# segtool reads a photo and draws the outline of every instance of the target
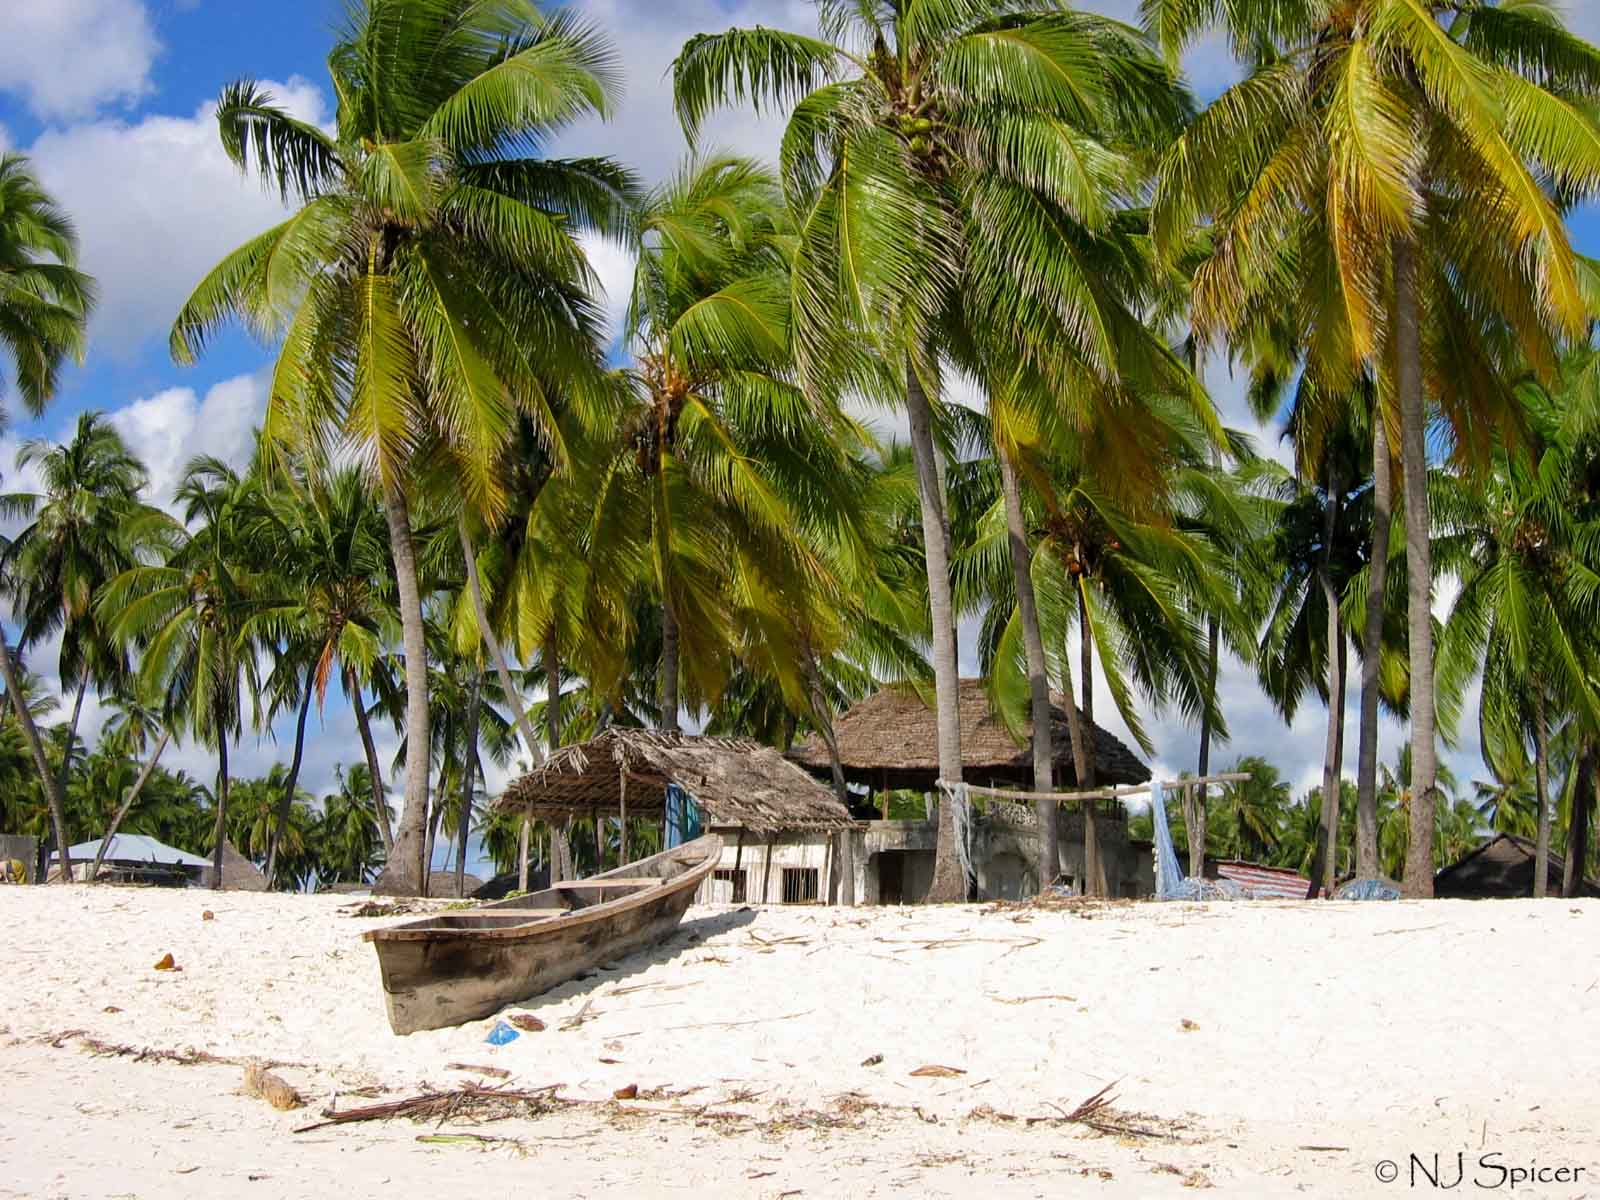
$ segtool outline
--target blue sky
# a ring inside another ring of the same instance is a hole
[[[202,451],[241,461],[265,401],[262,374],[270,353],[238,333],[221,337],[198,367],[179,369],[168,358],[164,333],[188,290],[221,255],[279,217],[279,202],[236,173],[221,154],[207,106],[223,84],[245,75],[270,82],[281,101],[303,117],[325,123],[332,115],[322,60],[343,12],[339,0],[0,0],[0,146],[30,152],[43,179],[79,222],[86,268],[100,280],[102,293],[87,364],[69,372],[59,401],[41,422],[16,421],[0,440],[0,478],[8,489],[28,485],[11,467],[20,438],[59,435],[79,410],[104,409],[151,467],[157,500],[165,501],[185,460]],[[560,150],[614,155],[659,179],[684,153],[663,72],[689,34],[739,23],[808,28],[811,6],[803,0],[580,0],[573,6],[613,34],[628,90],[614,121],[571,131]],[[1302,791],[1320,774],[1322,712],[1311,707],[1285,731],[1239,663],[1224,671],[1224,700],[1236,736],[1223,754],[1265,752]],[[334,764],[359,758],[347,709],[330,701],[325,725],[309,746],[304,782],[317,793],[331,786]],[[776,144],[775,123],[742,111],[718,118],[707,135],[710,144],[770,156]],[[1176,721],[1150,720],[1161,771],[1192,765],[1196,734]],[[1214,95],[1235,73],[1224,48],[1206,43],[1185,62],[1200,95]],[[285,729],[278,744],[250,736],[237,750],[236,770],[251,775],[288,752]],[[610,295],[620,296],[631,265],[620,249],[597,243],[590,256]],[[1573,221],[1580,248],[1600,255],[1600,215],[1585,211]],[[210,753],[184,745],[171,760],[204,780],[215,770]],[[1590,38],[1600,38],[1600,3],[1574,4],[1571,22]],[[1225,411],[1238,421],[1237,388],[1220,376],[1211,380]],[[1464,780],[1480,772],[1475,746],[1464,746],[1453,759]],[[1088,6],[1128,18],[1136,0],[1097,0]],[[41,648],[31,665],[53,675],[53,649]],[[1386,727],[1384,757],[1391,759],[1402,731]],[[396,740],[386,734],[381,749],[387,762]],[[1114,712],[1108,695],[1100,696],[1097,713]],[[100,714],[90,710],[85,727],[94,733]]]

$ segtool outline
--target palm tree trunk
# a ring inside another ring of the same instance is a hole
[[[441,744],[442,748],[436,789],[429,805],[425,827],[423,866],[420,895],[430,896],[437,832],[442,824],[449,788],[449,767],[453,752],[454,728],[454,714],[447,710]]]
[[[1038,836],[1038,872],[1040,892],[1048,889],[1060,873],[1058,821],[1058,805],[1052,794],[1054,754],[1047,664],[1031,574],[1032,558],[1016,469],[1008,451],[997,443],[996,449],[1007,520],[1009,549],[1030,685],[1033,785]]]
[[[56,775],[51,771],[40,734],[24,698],[21,676],[4,634],[0,630],[0,670],[3,674],[7,692],[40,776],[49,809],[53,832],[61,862],[61,882],[71,882],[72,872],[64,815],[64,799]],[[40,872],[39,882],[43,884],[48,870]]]
[[[1082,585],[1077,588],[1080,620],[1081,691],[1082,699],[1079,709],[1083,724],[1082,735],[1086,743],[1084,768],[1087,778],[1083,786],[1090,791],[1097,786],[1094,756],[1091,748],[1094,735],[1094,701],[1093,690],[1094,668],[1094,642],[1087,606],[1087,597]],[[1084,826],[1084,851],[1085,895],[1108,896],[1107,882],[1101,860],[1097,826],[1097,802],[1091,799],[1083,802]]]
[[[1387,584],[1387,566],[1392,518],[1392,471],[1386,424],[1381,409],[1373,414],[1373,521],[1366,610],[1363,633],[1358,762],[1356,830],[1356,876],[1364,880],[1380,876],[1377,801],[1378,719],[1382,640]]]
[[[1216,690],[1220,663],[1219,620],[1214,614],[1208,618],[1208,661],[1206,692],[1208,707],[1202,714],[1197,770],[1197,776],[1203,779],[1209,774],[1212,735],[1212,711],[1216,704]],[[1189,876],[1203,878],[1206,840],[1206,790],[1204,784],[1183,788],[1183,803],[1189,854]]]
[[[310,704],[314,690],[309,669],[306,674],[304,692],[297,719],[295,747],[284,793],[279,803],[276,823],[270,835],[265,874],[269,884],[274,880],[279,845],[290,818],[293,800],[302,764],[306,724]]]
[[[58,789],[60,794],[65,797],[67,793],[71,774],[71,760],[89,680],[86,675],[79,683],[66,737],[62,763],[60,767]]]
[[[545,670],[546,714],[548,753],[554,755],[560,747],[562,724],[561,705],[560,660],[555,634],[553,628],[547,635],[541,656]],[[569,839],[564,833],[558,836],[556,828],[552,822],[551,881],[576,877],[576,871],[571,862]],[[525,891],[527,885],[527,870],[523,865],[519,869],[520,885]],[[524,816],[524,826],[528,826],[529,818]],[[527,833],[523,834],[523,846],[527,841]],[[526,853],[521,860],[526,862]]]
[[[1410,667],[1412,782],[1408,845],[1403,884],[1405,894],[1416,899],[1433,897],[1436,770],[1434,665],[1431,601],[1431,529],[1427,491],[1426,422],[1420,344],[1420,311],[1414,244],[1403,236],[1394,242],[1397,386],[1401,420],[1408,589],[1408,630]]]
[[[458,530],[466,565],[466,572],[480,634],[489,652],[505,696],[513,711],[515,723],[530,757],[530,765],[537,764],[540,758],[539,744],[527,715],[520,691],[514,686],[501,644],[491,626],[484,603],[476,555],[463,513],[458,523]]]
[[[97,880],[98,874],[110,844],[121,824],[141,793],[171,739],[171,730],[164,730],[160,741],[133,784],[124,797],[109,826],[102,836],[100,845],[88,877],[91,882]]]
[[[1538,813],[1536,848],[1532,894],[1534,898],[1543,898],[1547,896],[1551,831],[1551,817],[1548,786],[1548,733],[1544,690],[1541,681],[1534,681],[1533,694],[1535,749],[1535,772]]]
[[[663,731],[675,732],[679,731],[679,665],[680,633],[675,611],[669,598],[664,598],[661,606],[662,626],[662,648],[659,686],[661,711],[659,725]]]
[[[406,497],[399,483],[391,477],[384,478],[382,493],[389,530],[402,626],[406,689],[406,743],[412,750],[407,756],[403,808],[392,852],[374,889],[375,893],[394,895],[422,895],[427,865],[424,861],[429,794],[430,738],[426,640],[413,539]]]
[[[461,808],[458,820],[455,888],[456,898],[464,898],[464,888],[467,848],[471,827],[471,815],[474,783],[478,774],[478,746],[481,711],[482,671],[475,670],[470,690],[466,721],[465,763],[460,802]]]
[[[218,769],[216,802],[217,808],[214,831],[213,866],[212,890],[221,890],[223,885],[224,851],[226,840],[226,812],[229,793],[228,749],[227,724],[225,714],[219,711],[216,716],[218,744]]]
[[[1325,497],[1321,581],[1327,613],[1326,652],[1328,707],[1319,840],[1314,852],[1307,896],[1312,899],[1320,888],[1331,897],[1336,867],[1339,807],[1342,771],[1342,722],[1344,707],[1344,681],[1343,658],[1340,652],[1344,630],[1340,608],[1340,596],[1333,579],[1334,542],[1336,537],[1342,495],[1340,474],[1336,465],[1329,462]]]
[[[347,693],[350,697],[368,766],[374,807],[374,816],[384,846],[386,861],[393,856],[394,836],[384,785],[384,779],[370,727],[369,713],[364,704],[361,690],[352,670],[348,675]]]
[[[834,729],[832,709],[827,700],[820,670],[813,651],[808,643],[804,652],[813,719],[828,751],[831,777],[836,797],[848,812],[850,804],[846,778]],[[855,906],[854,838],[853,829],[839,831],[834,859],[839,880],[837,892],[838,903],[847,907]]]
[[[910,437],[917,474],[930,605],[940,778],[953,784],[963,779],[959,698],[960,683],[948,547],[948,525],[933,436],[931,404],[909,355],[906,364],[906,387]],[[957,827],[952,797],[941,796],[933,880],[924,899],[928,902],[953,902],[966,900],[968,886],[956,843]]]
[[[1600,766],[1600,756],[1594,741],[1586,741],[1576,768],[1579,777],[1575,780],[1569,824],[1562,892],[1563,897],[1574,898],[1581,895],[1589,852],[1589,840],[1596,795],[1596,773]]]

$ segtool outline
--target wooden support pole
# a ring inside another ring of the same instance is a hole
[[[625,768],[620,772],[619,789],[619,805],[620,809],[619,826],[619,865],[628,863],[626,795],[627,791],[627,772]]]
[[[596,874],[601,873],[604,869],[604,851],[602,819],[596,807],[592,812],[596,853],[597,857]]]
[[[769,833],[766,850],[766,856],[765,871],[762,892],[762,903],[769,903],[773,850],[776,838],[776,833]]]
[[[739,826],[736,844],[736,852],[734,868],[734,882],[735,894],[732,898],[734,902],[744,902],[748,900],[748,888],[744,889],[745,893],[743,900],[737,895],[742,879],[742,851],[745,832],[745,827]]]

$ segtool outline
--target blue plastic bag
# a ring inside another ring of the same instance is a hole
[[[521,1034],[504,1021],[499,1021],[485,1039],[489,1044],[498,1046],[506,1044],[518,1038]]]

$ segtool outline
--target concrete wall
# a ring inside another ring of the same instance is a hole
[[[723,838],[723,849],[716,871],[702,884],[695,897],[696,903],[785,903],[785,871],[815,871],[816,897],[814,902],[799,898],[786,901],[792,903],[827,903],[828,883],[833,864],[832,838],[823,834],[783,834],[771,844],[771,868],[768,872],[768,841],[762,836],[746,833],[741,851],[738,829],[713,829]],[[737,896],[735,879],[718,878],[718,873],[737,871],[743,875],[743,896]],[[790,875],[790,895],[803,895],[802,888],[808,881],[804,876]]]

